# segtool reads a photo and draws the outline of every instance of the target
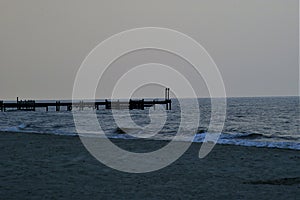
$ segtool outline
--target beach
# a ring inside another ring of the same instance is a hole
[[[45,134],[17,133],[1,132],[1,168],[0,195],[2,199],[109,199],[297,199],[300,195],[300,151],[271,148],[265,148],[225,145],[216,145],[212,152],[203,159],[197,158],[201,143],[193,143],[187,152],[179,159],[166,168],[153,172],[141,174],[124,173],[110,168],[104,165],[91,156],[81,143],[79,137]],[[114,143],[127,149],[132,149],[137,151],[165,145],[166,141],[142,140],[131,140],[113,139]]]

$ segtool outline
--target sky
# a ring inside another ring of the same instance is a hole
[[[141,27],[162,27],[177,30],[190,36],[204,47],[217,65],[223,78],[227,96],[299,96],[299,4],[297,0],[189,0],[185,1],[173,0],[154,0],[150,1],[138,0],[110,0],[106,1],[90,0],[0,0],[0,99],[17,99],[15,97],[35,99],[70,99],[72,95],[73,85],[76,74],[81,64],[89,52],[102,41],[115,34],[129,29]],[[114,68],[108,73],[106,79],[116,76],[118,68],[127,65],[128,67],[137,60],[151,62],[151,60],[163,60],[175,65],[181,62],[172,56],[157,52],[145,51],[131,55],[116,63]],[[186,70],[187,79],[199,84],[198,91],[199,97],[208,95],[204,82],[193,76],[193,71]],[[150,91],[150,96],[163,96],[163,91],[158,94]],[[100,91],[98,98],[106,97],[107,93]],[[189,68],[185,64],[181,63],[184,67]]]

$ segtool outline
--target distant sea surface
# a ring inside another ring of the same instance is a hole
[[[300,133],[299,129],[300,119],[300,114],[299,97],[253,97],[251,98],[228,98],[226,119],[222,133],[218,141],[219,144],[226,144],[248,146],[291,149],[300,150]],[[92,112],[88,109],[81,111],[75,109],[71,112],[62,107],[61,111],[57,112],[53,108],[49,108],[49,113],[42,109],[37,109],[37,111],[19,111],[9,110],[6,112],[0,112],[0,131],[5,132],[18,132],[42,134],[47,134],[66,135],[73,136],[77,135],[72,113],[80,114],[86,122],[85,124],[86,135],[91,136],[95,129],[90,125],[89,120],[92,120]],[[106,110],[100,107],[100,110],[95,111],[97,115],[99,123],[104,131],[103,137],[106,136],[111,138],[134,139],[131,135],[126,134],[127,131],[134,131],[139,134],[145,135],[149,134],[129,126],[118,127],[113,118],[111,110]],[[150,139],[159,140],[170,140],[177,132],[180,122],[180,107],[177,101],[173,99],[172,110],[166,111],[167,115],[167,119],[163,128],[155,135]],[[198,99],[200,108],[200,118],[199,127],[192,140],[194,142],[202,142],[206,134],[211,114],[211,106],[210,99],[202,98]],[[132,120],[137,124],[141,126],[145,126],[150,123],[149,112],[149,108],[144,110],[130,110]],[[126,111],[119,110],[115,112],[122,117]],[[188,102],[189,99],[182,100]],[[94,134],[96,137],[100,134]]]

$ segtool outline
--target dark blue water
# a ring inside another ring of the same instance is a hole
[[[300,130],[299,132],[300,116],[299,97],[254,97],[252,98],[228,98],[226,119],[222,133],[218,141],[221,144],[227,144],[262,147],[270,147],[294,149],[300,150]],[[30,132],[42,134],[77,135],[75,127],[72,113],[63,108],[61,112],[55,112],[53,107],[48,113],[43,109],[32,112],[16,111],[0,112],[0,130],[14,132]],[[96,111],[99,123],[104,131],[106,136],[114,138],[118,138],[131,139],[130,132],[134,132],[143,137],[149,136],[151,139],[166,140],[172,139],[180,125],[180,107],[177,101],[173,100],[172,111],[162,111],[159,107],[152,111],[147,110],[130,110],[131,118],[137,125],[146,126],[151,123],[149,112],[160,117],[166,116],[166,121],[164,125],[157,134],[142,130],[125,123],[120,127],[116,124],[112,115],[112,111],[103,109]],[[207,133],[211,112],[211,106],[210,99],[199,99],[200,111],[200,121],[198,130],[193,139],[194,142],[202,142]],[[88,110],[80,111],[73,110],[73,112],[82,115],[86,129],[86,134],[92,134],[97,129],[92,127],[90,123],[94,111]],[[115,112],[120,118],[124,117],[126,121],[125,111],[119,110]]]

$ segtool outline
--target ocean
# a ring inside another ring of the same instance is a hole
[[[299,97],[245,97],[241,98],[227,98],[227,112],[224,127],[217,143],[222,144],[289,149],[300,150],[300,130],[299,132],[300,116]],[[72,112],[82,115],[85,121],[85,128],[86,136],[99,136],[98,134],[92,134],[98,130],[90,125],[89,120],[92,120],[92,113],[96,112],[97,117],[100,125],[105,134],[100,135],[101,137],[128,139],[135,139],[136,137],[126,133],[134,132],[135,134],[145,138],[149,133],[125,123],[120,128],[115,122],[111,110],[106,110],[102,108],[92,111],[88,109],[81,111],[75,109],[71,112],[64,108],[57,112],[53,108],[49,108],[49,113],[42,109],[37,109],[35,112],[31,111],[19,111],[9,110],[6,112],[0,112],[0,131],[5,132],[18,132],[42,134],[50,134],[75,136],[77,135]],[[148,139],[159,140],[171,140],[177,132],[180,122],[180,107],[177,100],[172,99],[172,110],[164,111],[167,117],[164,125],[157,134],[151,133]],[[199,127],[191,142],[202,142],[206,135],[210,119],[211,111],[211,102],[209,98],[198,98],[200,110],[200,118]],[[155,110],[130,110],[131,119],[140,126],[147,126],[151,121],[149,115],[150,111],[154,116],[156,112],[161,114],[160,107]],[[118,110],[114,112],[119,118],[126,117],[126,110]],[[189,98],[182,101],[188,102]],[[183,136],[181,140],[186,140]]]

